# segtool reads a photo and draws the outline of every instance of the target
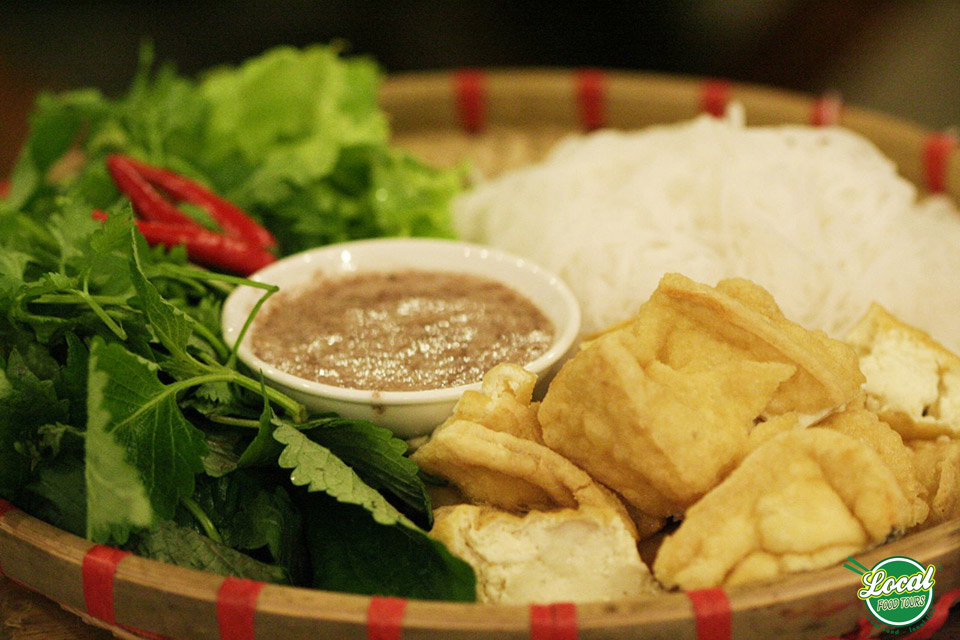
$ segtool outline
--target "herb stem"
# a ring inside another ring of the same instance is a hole
[[[44,245],[48,248],[55,251],[59,249],[59,245],[48,230],[38,223],[25,215],[19,215],[16,219],[17,223],[35,239],[39,244]]]
[[[240,331],[234,344],[227,362],[227,366],[234,366],[238,355],[239,348],[255,317],[265,302],[275,291],[268,290],[260,297],[248,315]]]
[[[129,297],[123,296],[93,295],[89,294],[85,298],[81,292],[76,293],[50,294],[45,294],[28,301],[32,304],[89,304],[88,300],[92,300],[102,305],[126,305]]]
[[[208,415],[207,419],[214,423],[245,428],[259,429],[260,423],[258,420],[239,418],[228,416]]]
[[[262,386],[261,383],[235,371],[230,371],[236,376],[230,380],[239,386],[258,393],[265,393],[267,398],[283,408],[291,417],[297,423],[301,423],[306,421],[307,416],[306,409],[303,405],[286,395],[269,386]]]
[[[167,263],[158,265],[161,271],[164,271],[171,275],[178,275],[189,278],[201,280],[209,284],[218,283],[223,283],[238,286],[247,286],[274,292],[279,290],[278,286],[271,284],[248,279],[238,276],[211,271],[197,267],[190,266],[176,265]]]
[[[221,339],[217,336],[206,326],[201,323],[191,316],[188,315],[192,322],[193,329],[206,340],[217,353],[218,357],[225,359],[229,358],[230,353],[226,348]]]
[[[223,539],[209,517],[192,498],[185,498],[181,498],[181,503],[193,516],[204,530],[207,536],[212,540],[223,545]]]
[[[117,424],[115,428],[136,420],[139,416],[148,411],[172,394],[175,396],[184,390],[211,382],[222,382],[233,383],[258,393],[262,393],[260,383],[234,370],[224,369],[218,371],[185,379],[166,385],[164,392],[155,396],[142,405],[135,411]],[[265,388],[268,399],[283,407],[296,423],[302,423],[306,421],[307,414],[304,406],[291,398],[270,387]]]
[[[125,330],[118,324],[110,316],[96,300],[85,289],[75,292],[80,296],[107,327],[119,338],[124,341],[128,338]]]

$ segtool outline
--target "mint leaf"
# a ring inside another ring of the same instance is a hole
[[[183,567],[229,576],[276,583],[290,583],[287,573],[283,568],[258,561],[236,550],[217,542],[187,527],[178,526],[171,522],[164,521],[154,530],[137,536],[126,548],[138,555]]]
[[[355,471],[338,458],[328,449],[312,441],[303,433],[288,425],[280,425],[273,433],[273,438],[285,446],[278,461],[280,467],[292,470],[290,480],[296,486],[306,486],[309,492],[324,492],[340,502],[357,505],[366,509],[377,523],[387,525],[401,523],[413,528],[417,527],[395,508],[378,492],[362,481]]]
[[[432,506],[424,484],[420,478],[418,465],[404,455],[408,445],[387,429],[379,427],[367,421],[345,419],[332,415],[312,420],[301,427],[308,438],[332,451],[338,458],[350,466],[368,484],[376,489],[393,495],[419,515],[428,529],[432,523]]]
[[[306,501],[308,545],[313,562],[315,587],[359,593],[386,593],[404,597],[472,601],[475,597],[475,576],[469,565],[450,554],[442,544],[432,539],[391,505],[381,494],[364,483],[357,474],[329,451],[289,425],[280,425],[274,432],[274,439],[286,445],[279,459],[279,466],[292,469],[291,482],[312,492]]]
[[[421,599],[470,602],[476,600],[476,577],[470,565],[451,554],[442,544],[419,531],[401,525],[383,526],[376,524],[362,508],[337,502],[324,495],[310,495],[305,507],[312,516],[306,519],[307,537],[313,568],[313,588],[370,595],[378,594]]]
[[[139,502],[141,492],[148,498],[149,506],[161,519],[173,518],[180,497],[190,497],[194,490],[194,475],[203,471],[203,458],[207,452],[203,433],[184,418],[177,404],[176,392],[184,386],[162,384],[148,364],[117,343],[107,344],[97,337],[91,345],[88,402],[87,478],[89,487],[91,475],[96,475],[104,493],[109,495],[112,485],[108,476],[99,474],[100,469],[90,464],[93,456],[99,465],[116,465],[123,481],[119,493],[129,493],[134,500],[131,509],[124,509],[112,504],[105,506],[92,494],[88,502],[91,521],[98,524],[96,532],[102,535],[107,529],[103,525],[116,523],[128,530],[128,524],[143,522],[146,511]],[[110,462],[98,456],[108,454],[119,459]],[[129,477],[131,469],[135,473],[136,483]],[[91,450],[91,437],[98,448]]]
[[[155,522],[155,513],[139,470],[127,461],[128,453],[109,431],[113,421],[106,395],[111,375],[99,370],[99,357],[103,342],[95,341],[91,353],[88,387],[88,418],[85,447],[85,478],[87,490],[87,514],[86,537],[101,544],[115,541],[122,544],[128,539],[132,530],[149,527]]]

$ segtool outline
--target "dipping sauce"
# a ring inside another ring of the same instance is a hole
[[[257,357],[290,374],[329,385],[366,390],[399,391],[428,390],[479,382],[485,372],[501,362],[527,364],[546,352],[553,341],[554,327],[541,311],[523,295],[495,280],[469,274],[414,270],[391,272],[372,272],[326,279],[295,291],[280,292],[265,305],[252,330],[251,349]]]

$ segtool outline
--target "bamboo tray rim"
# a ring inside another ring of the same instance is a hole
[[[529,606],[431,601],[410,599],[404,618],[404,629],[484,631],[488,630],[521,631],[529,627]],[[282,617],[365,625],[370,596],[266,583],[258,601],[257,612]],[[860,584],[858,575],[839,566],[787,576],[774,581],[725,588],[733,612],[763,609],[827,591],[847,590],[852,595]],[[660,595],[609,602],[582,603],[577,605],[577,620],[581,629],[618,627],[686,620],[691,616],[690,601],[684,592],[669,592]],[[193,596],[213,606],[223,576],[131,555],[121,561],[116,574],[117,586],[133,582],[161,594],[183,595],[184,585],[192,585]],[[0,519],[0,533],[22,544],[34,553],[53,554],[65,564],[79,570],[86,554],[95,544],[55,527],[15,508]],[[941,554],[955,551],[960,540],[960,519],[955,519],[856,555],[867,567],[893,555],[909,556],[922,564],[932,564]],[[31,581],[8,576],[29,588],[35,588]],[[84,603],[60,602],[67,606],[82,609]]]
[[[4,513],[0,508],[0,565],[11,578],[76,611],[85,611],[85,603],[76,586],[51,586],[52,577],[39,575],[35,568],[47,562],[76,577],[93,543],[56,528],[16,509]],[[118,623],[160,634],[165,627],[161,611],[146,611],[143,617],[131,620],[123,602],[124,589],[145,590],[161,599],[188,599],[203,607],[205,619],[212,617],[224,577],[129,555],[119,564],[115,578]],[[362,638],[372,597],[296,587],[268,584],[263,587],[256,604],[256,615],[271,623],[295,620],[315,624],[345,625]],[[526,605],[500,605],[409,600],[403,618],[403,631],[485,633],[514,637],[530,629],[530,607]],[[736,624],[737,614],[793,607],[804,599],[830,597],[849,602],[860,583],[859,576],[839,566],[791,575],[771,582],[724,588]],[[604,603],[581,603],[576,606],[578,628],[583,632],[639,629],[654,625],[688,622],[693,632],[693,611],[690,598],[682,591],[655,596]],[[623,70],[602,70],[610,101],[656,99],[669,106],[684,104],[688,111],[678,110],[677,120],[686,119],[705,78]],[[556,67],[488,68],[480,70],[489,84],[491,100],[504,93],[550,100],[571,100],[571,84],[582,71]],[[867,566],[891,555],[906,555],[926,565],[944,559],[960,563],[960,517],[856,555]],[[380,90],[381,104],[392,117],[412,97],[426,101],[440,96],[454,104],[450,88],[458,70],[392,73]],[[861,107],[844,104],[841,125],[866,134],[888,131],[897,144],[919,146],[931,131],[907,120]],[[806,113],[818,97],[759,85],[730,82],[731,100],[743,103],[749,119],[752,108]],[[949,178],[946,184],[954,197],[958,197],[957,149],[948,154]],[[201,630],[177,637],[212,637]],[[960,574],[943,581],[960,587]],[[458,127],[453,115],[446,122],[452,130]],[[576,130],[575,122],[563,122],[565,129]],[[205,621],[207,631],[215,622],[215,616]],[[923,189],[915,170],[911,180]],[[402,130],[417,131],[417,127],[406,125]],[[865,614],[865,610],[856,612],[855,620]]]

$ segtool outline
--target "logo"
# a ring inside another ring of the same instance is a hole
[[[917,623],[924,618],[932,605],[935,569],[932,565],[925,567],[911,558],[900,556],[894,556],[882,560],[869,570],[851,557],[844,567],[861,575],[862,588],[858,590],[857,596],[864,601],[869,611],[877,621],[896,627],[903,627]]]

